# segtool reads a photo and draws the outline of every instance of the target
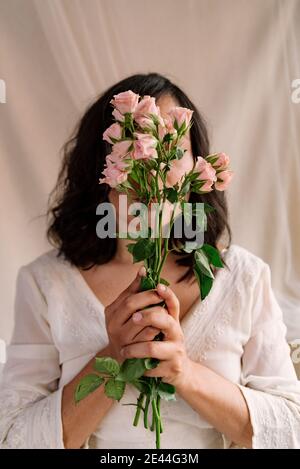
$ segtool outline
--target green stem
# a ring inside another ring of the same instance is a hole
[[[160,395],[158,393],[157,398],[157,409],[160,421],[160,433],[163,433],[163,427],[162,422],[160,409],[161,399]]]
[[[150,395],[147,395],[146,400],[144,412],[144,426],[147,430],[148,428],[148,412],[150,401]]]
[[[156,402],[156,398],[153,398],[152,401],[152,408],[154,416],[156,433],[156,449],[160,449],[160,428],[161,430],[160,422],[160,418],[158,414]]]
[[[152,431],[154,431],[155,423],[155,416],[153,410],[152,412],[152,421],[150,429]]]
[[[159,282],[161,272],[164,264],[166,260],[167,256],[171,250],[168,249],[168,240],[167,236],[164,240],[164,254],[161,260],[157,269],[157,279]],[[174,222],[175,209],[173,209],[170,221],[170,232],[171,232]],[[160,240],[161,238],[161,232],[160,234]]]
[[[142,409],[143,403],[145,396],[145,394],[141,392],[138,399],[137,404],[138,405],[137,408],[133,424],[135,426],[137,426],[139,421],[141,409]]]

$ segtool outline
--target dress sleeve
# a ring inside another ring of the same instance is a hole
[[[282,313],[271,286],[270,267],[264,263],[254,290],[253,300],[251,305],[252,325],[251,337],[245,346],[242,362],[242,378],[239,387],[243,394],[248,406],[253,430],[252,448],[256,449],[261,448],[300,448],[300,382],[297,378],[290,356],[290,350],[286,340],[286,327],[283,322]]]
[[[0,449],[13,448],[33,449],[46,448],[64,448],[62,431],[61,414],[61,399],[62,389],[58,389],[58,381],[60,376],[59,355],[52,338],[50,327],[47,321],[47,303],[29,267],[25,266],[21,268],[18,274],[15,302],[15,325],[12,340],[7,351],[7,361],[2,372],[0,388]]]

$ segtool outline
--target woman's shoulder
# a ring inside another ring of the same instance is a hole
[[[59,270],[62,266],[67,264],[66,260],[63,256],[59,254],[59,249],[53,248],[36,257],[36,258],[24,265],[22,267],[33,272],[38,272],[45,269],[50,270],[59,268]]]
[[[254,281],[260,276],[262,272],[269,271],[269,265],[259,256],[255,254],[248,249],[238,244],[231,244],[227,249],[225,253],[224,257],[226,264],[231,272],[236,275],[233,275],[235,279],[245,280],[246,283],[250,282],[251,280]]]
[[[63,282],[64,284],[66,279],[70,274],[70,270],[72,270],[71,264],[65,259],[63,255],[59,255],[59,249],[54,248],[45,252],[26,264],[22,265],[19,270],[18,275],[18,279],[29,279],[33,280],[44,294],[46,294],[50,287],[54,285],[58,282]]]

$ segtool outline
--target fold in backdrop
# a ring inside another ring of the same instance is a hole
[[[296,0],[145,0],[0,0],[0,78],[6,86],[6,103],[0,103],[0,206],[1,214],[0,237],[1,292],[0,339],[9,341],[13,325],[13,305],[17,269],[50,248],[45,239],[45,219],[39,216],[45,211],[48,194],[55,183],[60,161],[59,150],[82,113],[98,94],[117,81],[133,73],[155,71],[164,74],[184,89],[200,109],[208,121],[213,150],[227,152],[231,156],[235,177],[228,193],[234,242],[262,257],[271,266],[273,287],[283,309],[289,340],[300,338],[300,226],[299,215],[300,193],[300,104],[300,92],[293,88],[300,80],[300,2]]]

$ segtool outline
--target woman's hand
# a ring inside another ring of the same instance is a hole
[[[132,316],[136,311],[148,306],[147,310],[157,314],[162,309],[159,307],[150,307],[150,305],[160,303],[162,300],[155,290],[145,291],[139,292],[141,277],[146,274],[145,268],[141,267],[134,280],[118,297],[115,301],[105,308],[106,327],[109,339],[109,343],[108,347],[111,355],[120,362],[124,362],[124,357],[120,353],[121,348],[127,345],[141,342],[152,341],[156,335],[161,331],[159,329],[150,325],[139,324],[133,321]]]
[[[165,337],[163,341],[153,341],[150,339],[142,339],[137,343],[125,346],[121,352],[123,358],[141,358],[152,357],[161,360],[159,364],[155,369],[147,371],[144,375],[151,377],[162,377],[163,381],[172,384],[176,387],[181,381],[185,379],[191,367],[191,361],[187,355],[184,343],[184,336],[179,319],[180,308],[179,301],[174,292],[168,287],[159,283],[157,290],[160,296],[165,302],[167,308],[157,307],[146,309],[134,313],[132,317],[132,322],[146,328],[150,327],[163,332]]]

